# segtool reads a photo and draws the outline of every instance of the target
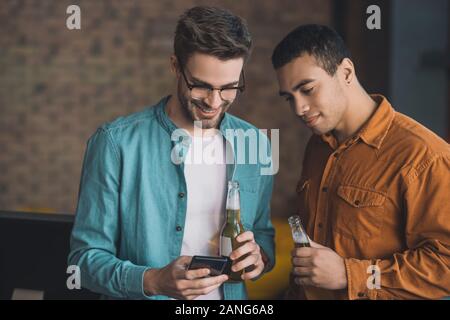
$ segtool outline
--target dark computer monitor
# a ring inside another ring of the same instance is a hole
[[[67,257],[69,253],[69,241],[75,215],[65,214],[47,214],[0,211],[0,299],[11,299],[15,289],[43,291],[43,299],[98,299],[99,295],[84,289],[78,290],[71,290],[67,288],[66,282],[70,274],[66,273],[67,269]]]

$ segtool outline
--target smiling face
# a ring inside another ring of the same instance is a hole
[[[200,53],[194,53],[188,60],[183,69],[187,81],[183,77],[182,70],[177,68],[178,81],[177,94],[185,119],[192,122],[201,120],[203,129],[217,128],[226,111],[227,111],[235,99],[223,101],[218,90],[212,90],[206,98],[198,99],[194,99],[186,82],[190,85],[206,87],[223,88],[238,87],[244,61],[242,57],[223,61],[213,56]]]
[[[338,130],[345,125],[347,108],[348,103],[346,97],[344,76],[340,65],[333,77],[317,64],[316,59],[312,56],[308,54],[304,54],[276,70],[280,89],[280,96],[286,99],[297,116],[316,134],[321,135],[334,130]]]

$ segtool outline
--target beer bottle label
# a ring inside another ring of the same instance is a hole
[[[223,256],[230,256],[231,252],[233,251],[232,248],[232,239],[228,237],[223,236],[221,237],[220,254]]]

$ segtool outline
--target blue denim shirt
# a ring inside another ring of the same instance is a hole
[[[154,106],[101,126],[88,141],[82,171],[75,222],[71,238],[71,251],[68,258],[69,265],[79,265],[82,287],[109,297],[127,299],[167,299],[167,296],[146,296],[143,290],[143,275],[148,268],[162,268],[180,256],[187,206],[187,193],[183,161],[177,164],[172,161],[174,153],[182,158],[190,144],[189,136],[179,136],[174,139],[172,134],[177,128],[165,113],[166,97]],[[241,192],[241,219],[245,229],[253,231],[257,242],[269,258],[268,271],[274,266],[274,231],[270,218],[270,203],[273,180],[273,175],[261,175],[261,161],[254,164],[240,164],[235,160],[233,164],[227,164],[227,179],[238,180]],[[225,135],[226,129],[257,129],[252,125],[229,114],[225,114],[219,129]],[[247,299],[244,283],[232,284],[226,283],[222,286],[225,299]],[[258,139],[269,145],[267,137],[258,132]],[[232,148],[236,152],[236,143]],[[227,143],[234,143],[227,138]],[[204,180],[208,177],[197,177]]]

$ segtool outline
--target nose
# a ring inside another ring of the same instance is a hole
[[[296,115],[300,116],[300,117],[305,115],[309,110],[309,106],[307,102],[307,101],[300,99],[297,96],[295,99],[294,111],[296,114]]]
[[[206,101],[211,108],[216,108],[220,107],[222,103],[222,99],[220,96],[219,90],[212,90],[209,95]]]

